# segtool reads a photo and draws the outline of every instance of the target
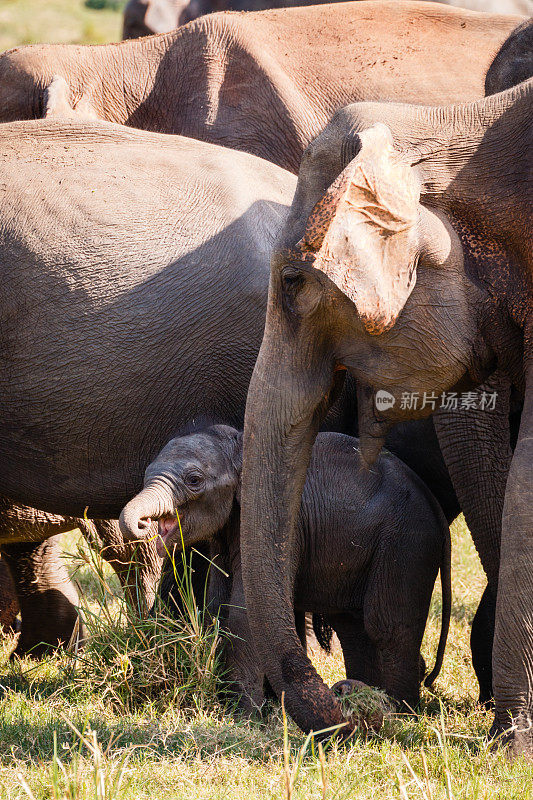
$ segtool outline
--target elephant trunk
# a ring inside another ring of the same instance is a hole
[[[295,526],[312,447],[318,428],[320,407],[332,385],[332,366],[325,358],[313,367],[309,350],[300,354],[306,366],[298,365],[298,343],[272,333],[273,322],[268,320],[265,335],[248,393],[245,422],[241,507],[241,553],[247,613],[262,666],[278,698],[283,695],[288,713],[303,731],[317,731],[345,724],[338,700],[317,673],[303,650],[295,629],[293,602],[295,571]]]
[[[125,542],[136,541],[145,538],[150,534],[152,521],[166,514],[173,514],[176,505],[172,493],[168,487],[150,484],[134,497],[123,509],[119,518],[119,525]]]

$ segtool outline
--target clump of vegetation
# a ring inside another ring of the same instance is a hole
[[[89,686],[114,707],[130,712],[148,703],[161,711],[171,706],[178,709],[209,709],[215,707],[224,682],[220,651],[221,634],[218,619],[210,616],[196,600],[192,585],[192,568],[183,555],[181,564],[174,564],[177,588],[180,596],[181,614],[175,614],[159,600],[150,614],[142,614],[130,599],[108,581],[104,564],[98,554],[81,544],[75,557],[90,573],[99,590],[91,603],[84,602],[82,608],[88,635],[86,646],[73,657],[71,678],[75,685]]]
[[[85,0],[85,6],[92,9],[99,10],[107,9],[115,11],[121,10],[125,4],[125,0]]]
[[[351,692],[340,696],[341,707],[346,718],[351,718],[359,731],[366,733],[371,731],[376,732],[380,730],[386,717],[391,715],[393,711],[393,705],[391,700],[384,691],[361,683]],[[353,684],[359,684],[356,680]]]

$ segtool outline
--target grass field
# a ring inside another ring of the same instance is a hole
[[[86,43],[102,43],[120,40],[122,25],[121,11],[108,9],[96,10],[85,6],[84,0],[0,0],[0,51],[16,46],[41,42]]]
[[[275,707],[263,721],[239,722],[200,692],[185,706],[176,700],[165,704],[165,695],[129,708],[119,704],[111,691],[105,691],[65,654],[38,664],[8,662],[12,641],[4,641],[0,654],[0,800],[156,800],[288,798],[360,798],[365,800],[462,799],[533,800],[533,768],[521,761],[509,764],[503,752],[488,751],[486,738],[491,716],[476,705],[477,688],[470,661],[469,627],[484,585],[479,563],[464,524],[457,523],[453,532],[453,601],[452,622],[444,668],[433,693],[425,691],[418,718],[390,716],[380,734],[326,747],[324,755],[289,723],[287,730],[288,742],[284,747],[284,724],[280,709]],[[38,41],[99,43],[119,39],[121,23],[119,11],[87,9],[81,0],[0,0],[0,49]],[[439,634],[440,592],[435,590],[424,646],[426,661],[431,665]],[[315,664],[330,684],[343,675],[340,656],[316,653]],[[87,569],[76,574],[94,607],[100,589],[93,572]]]

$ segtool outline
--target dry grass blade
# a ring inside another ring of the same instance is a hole
[[[323,747],[319,741],[318,746],[320,769],[321,784],[322,796],[323,800],[326,800],[327,794],[327,779],[325,759]]]

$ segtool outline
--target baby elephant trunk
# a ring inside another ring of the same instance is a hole
[[[169,490],[159,486],[147,486],[123,508],[119,518],[120,529],[125,541],[137,541],[149,535],[152,521],[166,514],[171,513],[175,504]]]

